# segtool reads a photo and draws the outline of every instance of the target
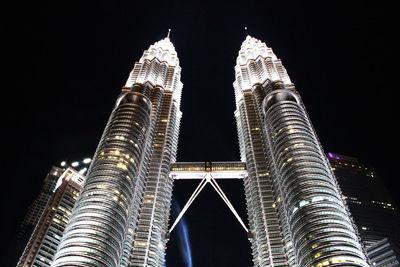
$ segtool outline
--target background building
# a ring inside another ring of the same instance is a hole
[[[374,266],[397,266],[394,259],[396,256],[398,262],[400,259],[399,249],[400,239],[400,213],[395,201],[384,185],[382,179],[373,167],[360,162],[357,158],[332,153],[328,153],[328,158],[350,210],[371,261]]]
[[[79,174],[84,175],[86,172],[92,159],[86,158],[80,161],[71,161],[73,162],[62,161],[59,166],[53,166],[49,173],[47,174],[37,197],[33,200],[32,204],[28,208],[26,214],[22,222],[15,239],[11,244],[9,256],[16,263],[21,256],[36,226],[37,226],[42,215],[54,193],[56,185],[60,177],[70,165],[78,170]]]
[[[62,174],[64,170],[59,167],[53,167],[50,171],[46,176],[43,182],[43,184],[37,197],[28,208],[26,215],[22,222],[15,241],[15,253],[16,257],[20,257],[26,245],[42,214],[54,192],[55,186],[59,178]]]
[[[371,262],[372,266],[381,267],[400,267],[400,251],[398,246],[387,238],[385,238],[378,241],[371,245],[367,248],[367,252]]]
[[[77,197],[84,181],[84,176],[78,172],[71,168],[68,168],[63,171],[54,188],[54,192],[47,204],[43,207],[44,211],[41,216],[33,232],[17,265],[21,267],[34,266],[50,266],[52,262],[63,233],[66,225],[68,222]]]
[[[335,175],[337,178],[351,213],[358,228],[364,244],[367,247],[384,238],[389,238],[392,242],[399,243],[400,237],[400,217],[399,210],[394,200],[385,187],[379,175],[372,167],[362,163],[356,158],[332,153],[328,153],[328,157]]]

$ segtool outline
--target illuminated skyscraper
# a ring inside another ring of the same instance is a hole
[[[181,70],[175,49],[168,37],[149,47],[134,67],[116,102],[87,174],[86,180],[65,231],[54,261],[54,266],[162,266],[164,261],[165,237],[171,201],[172,180],[168,175],[170,162],[175,160],[181,114],[179,109],[182,86],[180,79]]]
[[[36,198],[28,208],[27,212],[18,232],[15,243],[15,248],[16,252],[15,261],[20,257],[26,245],[42,214],[48,202],[53,194],[55,185],[60,176],[63,172],[63,169],[58,167],[53,167],[50,171],[46,176],[43,182],[42,186],[38,195]]]
[[[54,188],[54,192],[47,204],[43,207],[44,211],[37,225],[26,246],[17,266],[23,267],[30,266],[50,266],[52,262],[66,225],[68,223],[71,212],[76,200],[84,180],[84,176],[71,168],[67,168],[58,179]]]
[[[300,267],[343,266],[369,266],[357,232],[338,185],[312,126],[300,97],[281,62],[266,44],[248,35],[242,45],[235,69],[236,118],[242,162],[175,163],[181,113],[179,109],[182,86],[180,79],[181,70],[175,49],[168,37],[151,45],[134,67],[116,102],[87,174],[87,177],[63,235],[52,266],[164,266],[166,242],[169,234],[181,217],[181,213],[171,228],[167,229],[170,210],[173,179],[201,179],[200,183],[182,211],[187,209],[207,183],[211,184],[228,206],[248,234],[252,249],[254,266],[261,267],[285,266]],[[220,179],[243,179],[249,219],[249,229],[243,222],[215,180]]]
[[[138,225],[135,234],[130,266],[164,266],[166,238],[171,203],[173,178],[169,176],[170,164],[176,160],[177,147],[180,122],[182,114],[180,110],[180,102],[182,86],[180,79],[181,70],[176,52],[168,37],[150,47],[136,64],[130,75],[125,87],[129,88],[135,84],[147,84],[154,86],[152,99],[153,107],[151,139],[152,143],[149,155],[149,165],[146,171],[146,185],[144,189],[144,196],[140,211]]]
[[[78,170],[79,174],[84,175],[90,162],[90,158],[86,158],[81,161],[75,161],[69,164],[65,161],[61,162],[60,167],[53,166],[50,171],[46,176],[43,182],[40,190],[38,195],[30,205],[18,231],[16,238],[10,248],[11,252],[10,258],[13,258],[13,261],[17,262],[20,258],[22,253],[25,249],[28,241],[30,238],[33,231],[37,225],[49,201],[52,197],[55,191],[56,184],[60,177],[68,167],[70,165]]]
[[[240,49],[235,70],[236,79],[234,83],[236,106],[235,116],[237,120],[241,157],[247,164],[248,175],[244,180],[250,227],[250,236],[254,266],[297,266],[301,267],[314,266],[368,266],[365,254],[343,197],[311,123],[301,99],[281,62],[269,47],[257,39],[247,36]]]

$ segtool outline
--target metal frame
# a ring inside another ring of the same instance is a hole
[[[216,180],[211,173],[207,173],[201,178],[197,178],[201,180],[199,184],[196,188],[191,196],[188,200],[178,216],[175,220],[173,224],[168,232],[171,233],[182,217],[196,198],[205,186],[208,183],[212,184],[211,185],[222,199],[228,207],[239,222],[246,232],[250,231],[248,229],[240,217],[227,197],[221,188],[216,181]],[[226,178],[220,178],[223,179],[228,179]],[[196,178],[192,178],[190,179],[194,179]]]

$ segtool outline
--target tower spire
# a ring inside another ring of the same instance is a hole
[[[172,29],[168,29],[167,39],[168,38],[169,38],[171,30]]]
[[[248,29],[246,25],[244,28],[244,29],[247,37],[249,34],[248,33]]]

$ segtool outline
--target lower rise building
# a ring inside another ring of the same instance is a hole
[[[332,153],[328,153],[328,158],[342,191],[369,257],[373,266],[385,267],[390,266],[399,266],[395,256],[398,249],[400,237],[400,214],[395,202],[384,185],[382,180],[374,168],[361,162],[356,158]]]
[[[39,193],[32,203],[28,208],[27,212],[21,224],[16,237],[15,241],[15,255],[12,257],[19,257],[22,253],[25,247],[43,212],[48,202],[52,196],[54,191],[55,186],[59,177],[63,174],[63,169],[58,167],[52,167],[52,168],[45,178]]]
[[[398,247],[392,242],[387,238],[385,238],[376,242],[372,245],[367,248],[367,252],[371,262],[371,265],[375,267],[396,267],[400,266],[400,252]]]
[[[83,183],[84,179],[83,175],[71,168],[67,168],[58,179],[53,190],[55,190],[47,204],[48,205],[43,206],[44,211],[31,236],[17,265],[19,267],[37,266],[39,267],[50,266],[65,228],[69,220],[71,212]]]

